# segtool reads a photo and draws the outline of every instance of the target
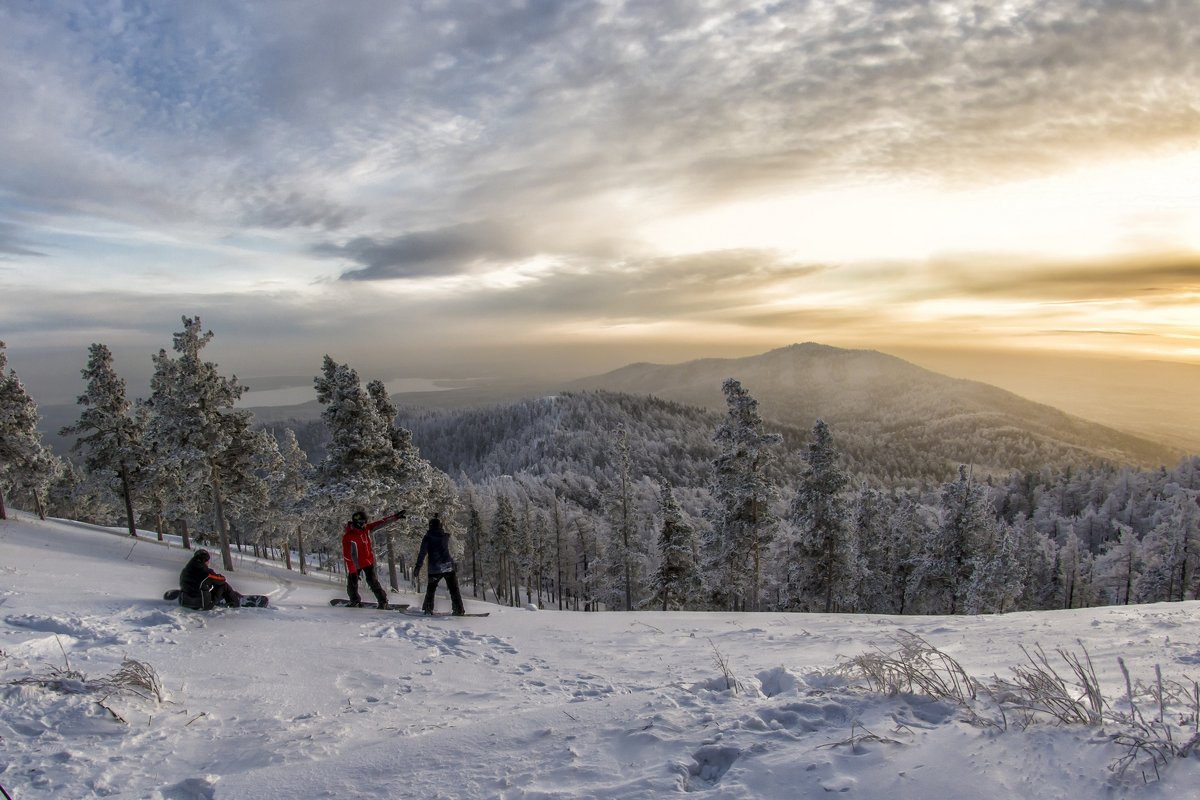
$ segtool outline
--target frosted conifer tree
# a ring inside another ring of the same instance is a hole
[[[491,573],[496,602],[512,604],[515,598],[512,590],[513,554],[518,537],[518,524],[512,503],[506,495],[499,493],[496,498],[496,509],[481,551],[482,566],[484,574]]]
[[[480,565],[482,545],[486,537],[482,518],[480,514],[475,496],[472,492],[468,496],[466,509],[467,515],[467,521],[465,537],[465,555],[469,561],[471,569],[471,577],[472,595],[478,598],[481,581]]]
[[[605,574],[606,602],[609,606],[632,610],[641,594],[641,566],[645,557],[636,528],[636,515],[628,430],[623,426],[616,431],[616,457],[617,477],[606,497],[613,534],[605,548],[603,570]]]
[[[1062,609],[1081,608],[1091,605],[1092,585],[1092,571],[1093,557],[1080,537],[1072,527],[1059,551],[1059,571],[1062,590]]]
[[[126,396],[126,383],[114,370],[112,352],[105,344],[94,343],[90,346],[88,364],[81,372],[87,384],[85,392],[77,398],[77,404],[84,407],[77,422],[62,429],[61,435],[79,435],[72,448],[73,452],[85,453],[85,464],[89,470],[105,469],[113,471],[120,479],[120,495],[124,504],[128,531],[132,537],[137,535],[132,472],[139,468],[144,458],[143,442],[144,418],[134,414],[132,404]]]
[[[687,608],[698,595],[701,586],[696,561],[696,540],[694,528],[685,518],[675,498],[672,487],[664,481],[661,486],[660,512],[662,520],[658,541],[659,565],[653,576],[651,587],[663,611]]]
[[[273,523],[279,511],[270,494],[269,478],[281,469],[281,457],[275,438],[267,431],[250,428],[251,418],[247,416],[231,421],[229,443],[222,457],[222,473],[226,476],[227,512],[233,538],[240,544],[253,544],[257,556],[259,547],[267,548],[273,540]]]
[[[306,454],[299,444],[294,430],[287,428],[282,432],[282,442],[278,445],[279,467],[277,472],[268,478],[273,505],[278,511],[278,524],[287,568],[291,570],[290,545],[291,532],[294,531],[300,574],[307,574],[307,560],[305,536],[305,528],[312,523],[312,510],[309,492],[315,471]]]
[[[965,599],[977,553],[993,536],[995,525],[983,488],[976,484],[965,466],[960,466],[958,479],[943,485],[939,509],[940,521],[925,543],[918,567],[913,577],[919,587],[925,611],[929,613],[961,613],[964,609]]]
[[[44,446],[38,427],[39,417],[36,405],[15,373],[7,368],[7,358],[4,342],[0,341],[0,519],[7,519],[5,500],[5,485],[12,490],[22,490],[30,494],[40,518],[45,518],[44,495],[61,468],[61,461]]]
[[[712,438],[719,448],[719,454],[713,463],[713,476],[710,484],[713,506],[710,511],[711,526],[702,545],[703,576],[716,605],[735,610],[758,610],[760,606],[764,563],[779,522],[771,507],[778,492],[769,475],[769,469],[775,459],[772,448],[782,442],[781,435],[765,433],[757,402],[736,379],[729,378],[722,385],[729,411]]]
[[[933,525],[929,520],[930,513],[911,494],[899,497],[896,507],[889,516],[888,525],[894,556],[889,580],[892,593],[890,609],[896,614],[911,613],[912,594],[919,586],[919,581],[915,579],[922,557],[922,548],[929,539]]]
[[[856,597],[855,610],[862,612],[897,613],[900,609],[894,603],[903,593],[896,585],[902,578],[898,565],[897,544],[891,524],[891,518],[896,506],[895,498],[886,496],[878,490],[864,486],[856,492],[851,523],[859,546],[860,568],[856,577]]]
[[[226,516],[223,462],[237,441],[237,434],[248,426],[250,412],[233,408],[244,391],[235,376],[227,379],[218,373],[217,364],[203,360],[202,350],[213,338],[212,331],[203,332],[200,318],[184,316],[183,330],[174,334],[173,357],[163,350],[153,357],[155,372],[151,380],[150,420],[147,430],[147,442],[163,462],[163,468],[174,473],[184,482],[198,477],[207,489],[224,569],[230,571],[234,569]]]
[[[1200,535],[1197,510],[1194,497],[1185,492],[1175,491],[1168,509],[1160,515],[1160,521],[1143,539],[1141,552],[1144,568],[1134,585],[1135,600],[1140,603],[1185,600],[1189,592],[1195,593],[1195,568],[1193,563]]]
[[[1133,588],[1142,570],[1141,543],[1132,528],[1117,522],[1119,537],[1114,541],[1110,541],[1102,554],[1096,558],[1095,565],[1096,580],[1098,588],[1106,592],[1108,604],[1126,605],[1133,602]]]
[[[457,508],[457,497],[452,487],[452,481],[422,458],[412,440],[411,431],[396,424],[397,409],[391,401],[385,385],[381,380],[374,380],[367,384],[367,393],[374,404],[376,413],[386,429],[390,448],[376,468],[381,479],[384,495],[382,502],[389,507],[413,511],[414,515],[439,513],[447,529],[452,530],[454,526],[454,513]],[[384,528],[386,554],[390,587],[398,591],[396,544],[396,526]],[[457,536],[451,539],[452,550],[456,552],[461,543]]]
[[[854,528],[848,524],[844,491],[849,479],[839,465],[839,456],[826,423],[818,418],[805,451],[806,469],[802,475],[788,515],[794,534],[787,552],[787,568],[788,606],[795,609],[833,611],[853,602],[853,593],[860,569],[858,548]]]
[[[329,515],[343,519],[349,516],[344,509],[358,507],[369,509],[368,514],[394,513],[403,509],[416,517],[428,509],[432,469],[420,456],[412,442],[410,432],[395,424],[396,411],[381,380],[372,381],[364,388],[356,371],[347,364],[339,364],[326,354],[321,372],[314,380],[319,402],[325,406],[321,416],[330,435],[325,458],[318,467],[318,487]],[[399,589],[396,563],[395,528],[389,527],[384,534],[389,586],[394,590]]]
[[[1022,594],[1024,577],[1022,566],[1017,550],[1018,544],[1018,534],[1010,525],[999,525],[991,540],[982,542],[974,555],[970,581],[966,591],[965,612],[969,614],[996,613],[1011,611]]]
[[[392,459],[391,425],[379,414],[375,401],[363,388],[357,372],[348,365],[337,363],[326,354],[321,375],[313,379],[319,402],[325,406],[321,415],[330,435],[325,458],[318,467],[318,477],[322,490],[331,501],[348,506],[377,506],[394,489],[391,479],[381,474],[381,468]]]

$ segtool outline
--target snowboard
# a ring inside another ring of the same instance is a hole
[[[405,610],[406,615],[417,616],[448,617],[456,616],[452,612],[442,611],[436,611],[431,614],[427,614],[419,609],[410,609]],[[473,617],[485,617],[489,616],[490,612],[469,612],[458,616]]]
[[[334,598],[329,601],[330,605],[336,607],[349,607],[350,601],[346,598]],[[403,611],[409,608],[409,604],[397,603],[389,603],[389,607],[387,610]],[[376,609],[378,605],[374,602],[363,602],[361,607],[364,608]]]
[[[241,595],[241,607],[261,608],[269,606],[269,596],[265,595]],[[164,593],[163,600],[178,602],[180,591],[179,589],[171,589]]]

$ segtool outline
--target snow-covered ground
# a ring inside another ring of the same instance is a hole
[[[330,608],[327,599],[343,594],[339,583],[241,559],[230,579],[238,590],[271,595],[271,608],[191,612],[160,600],[187,558],[186,550],[114,531],[17,513],[0,525],[0,784],[14,800],[93,797],[258,800],[277,798],[652,798],[689,793],[722,798],[854,797],[887,800],[1200,796],[1200,758],[1176,759],[1145,782],[1138,764],[1118,776],[1113,767],[1128,750],[1112,740],[1117,727],[974,725],[957,704],[920,695],[875,693],[861,679],[835,671],[851,657],[874,651],[892,654],[907,631],[917,635],[979,679],[1011,676],[1010,667],[1029,663],[1022,649],[1041,646],[1064,676],[1072,675],[1055,650],[1091,655],[1102,688],[1116,708],[1128,707],[1119,656],[1136,681],[1152,681],[1157,664],[1167,682],[1200,677],[1200,602],[957,618],[715,613],[579,613],[500,608],[468,600],[470,610],[491,610],[488,618],[416,618],[392,612]],[[150,683],[137,666],[147,666],[160,684],[162,698],[107,686]],[[1177,737],[1193,730],[1186,702],[1166,714]]]

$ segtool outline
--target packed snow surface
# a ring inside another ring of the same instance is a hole
[[[1155,669],[1180,686],[1200,676],[1200,602],[972,617],[636,612],[587,613],[497,607],[468,598],[468,610],[492,612],[487,618],[419,618],[388,611],[331,608],[327,600],[343,594],[341,581],[239,556],[229,578],[240,592],[270,594],[270,608],[193,611],[162,601],[189,554],[177,545],[76,523],[11,514],[0,526],[0,785],[15,800],[90,798],[261,800],[304,798],[653,798],[691,794],[716,798],[846,797],[890,800],[1200,796],[1200,760],[1192,754],[1155,769],[1142,761],[1117,769],[1129,749],[1114,740],[1115,726],[998,725],[971,715],[961,704],[921,693],[876,691],[854,670],[838,670],[858,655],[895,652],[898,642],[918,637],[980,680],[1007,676],[1040,646],[1062,673],[1071,676],[1056,651],[1089,655],[1103,692],[1118,708],[1127,694],[1119,656],[1135,682],[1155,682]],[[1192,730],[1186,702],[1166,709],[1177,736]],[[410,590],[393,596],[398,602],[420,603]]]

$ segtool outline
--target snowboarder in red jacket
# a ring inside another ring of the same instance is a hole
[[[342,540],[343,553],[348,575],[347,590],[350,607],[362,607],[362,602],[358,587],[360,574],[365,578],[368,585],[376,597],[379,608],[388,608],[387,596],[376,575],[375,562],[370,534],[376,529],[404,517],[404,510],[369,523],[364,509],[355,511],[345,528]]]

